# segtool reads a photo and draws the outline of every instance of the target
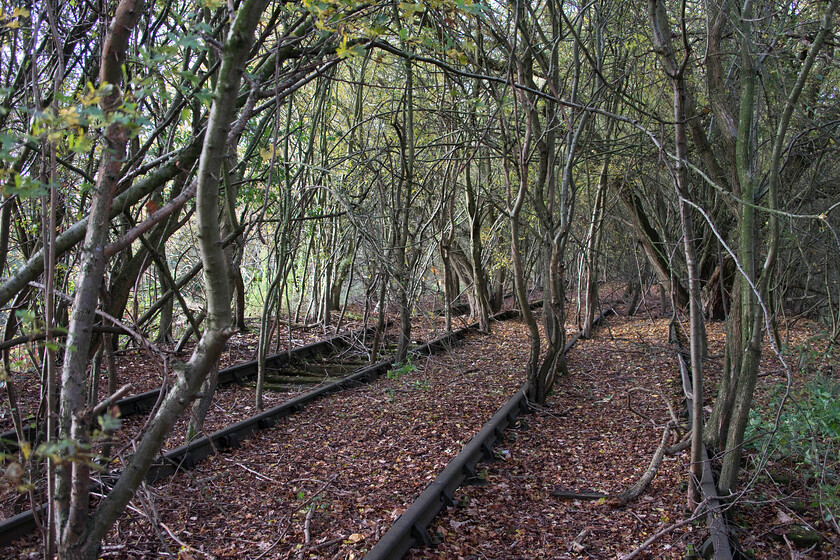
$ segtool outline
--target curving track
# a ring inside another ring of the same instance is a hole
[[[220,450],[236,449],[243,440],[258,431],[273,427],[279,420],[303,410],[305,406],[324,396],[367,383],[386,373],[392,366],[393,360],[389,358],[360,369],[354,373],[339,380],[325,384],[253,416],[166,452],[147,474],[146,482],[153,482],[169,476],[179,471],[192,468],[202,460]],[[27,511],[0,522],[0,547],[8,545],[13,541],[35,530],[36,524],[32,511]],[[352,343],[352,337],[339,336],[292,350],[292,361],[304,358],[346,350]],[[119,401],[122,416],[129,416],[147,414],[158,400],[160,391],[151,391]],[[413,355],[428,355],[450,347],[465,336],[474,325],[467,327],[435,339],[412,350]],[[246,382],[256,375],[256,363],[252,361],[220,371],[219,380],[220,385]],[[279,369],[289,364],[289,352],[270,356],[270,367]],[[496,321],[514,317],[519,313],[508,311],[495,316]],[[10,438],[6,446],[16,447],[14,438]]]

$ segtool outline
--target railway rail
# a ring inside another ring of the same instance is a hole
[[[531,411],[523,385],[495,414],[449,463],[365,556],[363,560],[398,560],[404,557],[411,548],[435,545],[429,528],[436,517],[446,508],[458,505],[454,492],[461,486],[477,480],[478,464],[499,461],[493,448],[504,439],[508,429],[526,429],[526,424],[518,417]],[[710,466],[704,447],[704,470],[701,484],[704,499],[708,502],[706,521],[711,536],[701,547],[703,553],[722,560],[734,558],[730,542],[733,534],[726,524]],[[689,416],[691,411],[690,394],[690,375],[687,364],[678,343],[675,349],[685,393],[689,399],[687,405]],[[578,334],[571,338],[564,349],[565,354],[582,337]],[[612,306],[598,317],[596,325],[614,311]]]
[[[431,523],[444,508],[455,505],[454,494],[459,487],[477,478],[476,466],[481,462],[491,462],[496,460],[493,448],[504,437],[506,430],[524,426],[519,420],[519,415],[530,412],[531,407],[526,396],[527,386],[523,385],[494,415],[448,464],[440,474],[426,488],[408,509],[399,517],[388,531],[366,555],[364,560],[400,560],[412,547],[432,545],[432,538],[428,530]],[[567,352],[582,338],[579,332],[571,338],[563,349],[563,353]],[[600,314],[594,324],[598,324],[615,311],[612,306]]]
[[[390,357],[367,366],[339,380],[327,383],[248,418],[166,452],[152,467],[147,474],[146,482],[154,482],[167,477],[180,470],[190,469],[200,461],[218,451],[237,447],[242,440],[259,430],[271,428],[280,420],[302,410],[309,403],[324,396],[372,381],[384,374],[393,366],[394,360]],[[0,522],[0,546],[5,546],[35,530],[37,526],[33,510],[28,510]],[[478,325],[472,324],[432,340],[411,350],[413,355],[428,355],[450,347],[455,344]],[[160,397],[157,390],[124,399],[119,403],[121,412],[130,415],[148,413]],[[337,347],[346,348],[352,343],[352,339],[345,340],[346,335],[311,344],[292,351],[292,357],[299,358],[321,354]],[[219,380],[220,385],[248,381],[256,375],[256,361],[251,361],[220,371]],[[288,364],[289,351],[269,357],[270,367],[278,368]],[[518,312],[511,310],[494,315],[493,320],[506,320],[518,316]]]
[[[359,339],[363,339],[376,330],[373,326],[350,333],[341,334],[286,351],[268,356],[266,360],[266,368],[276,370],[300,360],[319,355],[326,355],[349,348]],[[121,418],[143,415],[150,413],[160,397],[161,388],[158,388],[123,398],[115,403]],[[236,383],[244,383],[257,377],[257,360],[251,360],[219,370],[218,386],[222,387]],[[0,433],[0,453],[14,453],[18,451],[18,437],[15,430]],[[25,440],[31,443],[37,441],[39,435],[34,425],[27,425],[24,429]]]

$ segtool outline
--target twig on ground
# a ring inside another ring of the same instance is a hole
[[[333,475],[330,479],[325,482],[310,498],[298,506],[286,516],[286,525],[277,539],[267,548],[257,556],[252,559],[254,560],[258,560],[266,555],[270,552],[283,540],[291,525],[291,519],[296,513],[312,503],[323,491],[327,489],[338,476],[339,475]]]
[[[304,523],[304,544],[298,552],[298,558],[301,560],[304,558],[305,551],[309,546],[311,542],[311,535],[310,530],[311,520],[316,509],[314,505],[310,505]]]
[[[309,546],[309,550],[315,550],[328,547],[341,542],[347,539],[347,535],[343,535],[333,539],[331,539],[324,542]]]
[[[587,527],[579,533],[571,543],[570,547],[574,552],[578,553],[582,553],[586,548],[583,544],[583,540],[592,532],[593,527]]]
[[[620,556],[618,560],[631,560],[635,558],[640,554],[646,550],[655,542],[664,536],[680,528],[693,522],[705,513],[706,499],[696,507],[691,516],[668,526],[654,534],[646,540],[633,551],[625,555]]]
[[[138,490],[135,494],[135,499],[139,500],[140,506],[143,510],[137,509],[134,510],[146,517],[155,535],[160,541],[167,556],[174,557],[170,550],[168,545],[158,529],[162,524],[159,514],[156,507],[151,493],[146,483],[144,481]]]
[[[189,545],[177,537],[171,529],[164,523],[160,521],[160,526],[167,532],[170,537],[174,540],[184,549],[190,552],[194,552],[201,555],[213,558],[213,556],[196,548]]]
[[[279,481],[266,476],[256,471],[251,469],[240,463],[234,461],[225,457],[224,456],[224,460],[230,463],[240,467],[250,473],[265,481],[274,483],[275,484],[282,485],[283,483]]]

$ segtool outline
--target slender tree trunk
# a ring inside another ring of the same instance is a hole
[[[477,307],[474,311],[477,316],[480,331],[490,333],[490,308],[486,276],[482,262],[482,245],[481,234],[482,214],[472,182],[471,173],[471,166],[467,163],[465,171],[465,192],[470,228],[470,246],[474,299]]]
[[[413,63],[408,57],[405,62],[406,81],[405,124],[404,136],[402,140],[403,148],[403,158],[402,175],[397,193],[403,196],[397,202],[399,206],[399,225],[396,237],[397,241],[396,253],[398,274],[396,276],[400,314],[400,332],[397,351],[395,359],[397,363],[404,362],[407,357],[410,344],[411,328],[411,316],[410,293],[411,273],[407,253],[410,236],[410,211],[413,192],[415,151],[414,108],[414,84]]]
[[[86,400],[85,383],[94,312],[98,305],[99,292],[106,265],[104,249],[108,239],[108,220],[128,142],[128,128],[122,124],[116,123],[108,126],[104,137],[105,145],[96,183],[92,194],[86,235],[82,250],[82,257],[67,342],[67,348],[62,369],[59,422],[59,434],[72,440],[83,450],[88,444],[89,419],[85,411]],[[55,524],[59,555],[69,559],[85,537],[88,514],[90,468],[87,460],[82,456],[68,458],[56,467],[55,484]],[[118,6],[103,47],[99,86],[110,85],[112,90],[103,98],[102,108],[106,115],[117,112],[122,102],[122,71],[131,32],[143,10],[142,0],[122,0]]]
[[[601,224],[603,220],[607,179],[608,181],[609,157],[603,163],[596,191],[587,240],[586,256],[586,268],[584,284],[585,294],[585,301],[581,331],[583,337],[587,338],[591,336],[594,321],[599,304],[598,291],[598,258],[600,249],[601,229]]]
[[[378,360],[379,353],[386,326],[385,314],[387,286],[388,282],[388,277],[384,264],[380,273],[380,289],[378,297],[378,302],[376,308],[378,311],[377,324],[371,351],[371,361],[374,362]]]
[[[170,343],[174,342],[173,333],[173,312],[174,304],[173,299],[168,298],[161,309],[158,321],[158,332],[156,340],[157,343]],[[164,293],[175,286],[169,286],[166,280],[164,271],[159,264],[156,268],[156,274],[158,283],[161,288],[161,293]],[[166,259],[166,249],[165,244],[161,244],[160,251],[160,257],[165,263]]]
[[[691,471],[689,494],[689,505],[692,509],[701,497],[699,487],[702,474],[703,412],[703,376],[704,322],[700,297],[699,276],[692,219],[689,207],[688,175],[686,165],[687,151],[685,62],[682,66],[677,63],[671,40],[671,31],[664,5],[658,0],[649,0],[649,13],[653,34],[653,42],[672,84],[675,127],[676,162],[674,172],[674,180],[678,196],[684,248],[689,284],[690,344],[692,375],[692,407],[693,411]],[[690,52],[685,52],[686,63]]]
[[[760,274],[758,268],[758,230],[755,207],[750,203],[757,203],[758,195],[754,169],[755,161],[751,139],[758,75],[752,61],[752,34],[753,16],[750,2],[740,15],[741,77],[742,85],[736,157],[742,199],[748,203],[741,205],[740,244],[740,261],[746,278],[740,276],[741,314],[739,318],[742,325],[744,350],[741,355],[737,374],[732,376],[734,396],[726,434],[726,448],[718,487],[722,492],[733,493],[737,487],[744,434],[749,416],[761,358],[764,330],[772,328],[771,285],[779,246],[778,197],[781,163],[787,129],[815,60],[832,28],[837,2],[831,0],[821,17],[821,26],[798,73],[796,83],[790,91],[773,137],[767,198],[769,206],[767,251]],[[731,355],[729,366],[735,365],[738,355]],[[756,293],[746,279],[754,279]]]
[[[514,279],[514,290],[523,320],[528,330],[529,340],[529,351],[526,369],[527,377],[527,398],[532,402],[543,404],[539,399],[543,392],[539,376],[539,362],[541,341],[538,325],[528,301],[526,279],[521,247],[521,213],[528,190],[528,158],[530,154],[531,136],[532,132],[531,125],[530,112],[527,112],[526,124],[523,136],[517,150],[518,187],[515,196],[512,189],[511,172],[507,158],[503,160],[507,190],[508,208],[510,223],[510,242]]]
[[[225,257],[220,240],[218,215],[220,165],[235,109],[241,75],[253,38],[253,32],[268,0],[244,0],[240,5],[225,44],[199,167],[196,199],[199,249],[203,265],[208,306],[207,328],[188,362],[176,365],[176,381],[167,393],[157,413],[152,419],[133,456],[109,494],[101,500],[93,516],[88,519],[87,472],[75,471],[75,475],[84,475],[72,483],[72,508],[70,514],[58,516],[62,520],[60,537],[62,558],[84,560],[97,558],[101,540],[124,509],[144,477],[170,429],[212,367],[217,364],[225,342],[231,333],[230,293]],[[80,356],[86,357],[92,314],[96,304],[95,294],[92,299],[90,285],[98,287],[104,267],[101,252],[107,228],[102,227],[107,219],[110,200],[106,181],[116,184],[126,143],[118,141],[128,138],[123,131],[114,130],[102,166],[94,197],[104,199],[93,204],[89,220],[87,252],[98,248],[100,259],[94,251],[83,260],[70,331],[76,342],[65,361],[63,376],[67,378],[66,399],[70,405],[79,391],[79,377],[83,376],[84,366],[79,367]],[[136,21],[140,6],[129,0],[125,0],[119,5],[103,51],[101,82],[118,84],[130,30]],[[77,433],[83,414],[71,419],[71,438],[85,437],[84,433]],[[115,101],[122,96],[117,89]]]
[[[457,289],[454,287],[452,265],[450,259],[450,251],[455,238],[454,211],[454,189],[446,201],[442,214],[441,225],[441,240],[439,244],[439,248],[443,272],[444,292],[444,303],[445,327],[447,332],[452,332],[452,306],[457,295]]]
[[[263,305],[262,314],[260,320],[259,340],[257,350],[257,363],[258,367],[255,397],[255,405],[258,410],[263,410],[263,399],[265,380],[267,373],[266,361],[271,342],[271,319],[280,315],[282,299],[282,285],[288,273],[288,267],[286,257],[288,253],[286,236],[284,232],[280,234],[281,240],[276,255],[275,264],[276,268],[275,275],[268,288]],[[291,323],[288,327],[291,331]]]

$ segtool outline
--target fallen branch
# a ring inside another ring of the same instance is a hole
[[[566,500],[592,500],[607,499],[610,506],[621,507],[638,498],[647,488],[654,478],[666,454],[670,455],[680,451],[683,446],[683,442],[669,447],[667,445],[671,432],[674,428],[673,420],[666,424],[660,443],[655,452],[648,467],[636,483],[623,492],[613,497],[603,493],[583,491],[568,491],[557,488],[552,492],[553,496]]]
[[[123,386],[110,396],[107,397],[94,407],[90,413],[91,416],[95,416],[104,410],[112,404],[123,397],[128,392],[133,389],[133,385],[130,383]]]
[[[574,552],[578,553],[582,553],[586,548],[583,544],[583,540],[592,532],[593,527],[587,527],[579,533],[571,543],[570,547]]]
[[[646,540],[633,551],[625,555],[620,556],[618,560],[631,560],[635,558],[640,554],[646,550],[655,542],[664,536],[676,530],[697,520],[704,512],[706,504],[706,499],[699,504],[690,517],[682,520],[666,527],[653,535]]]
[[[655,452],[647,469],[635,484],[614,498],[610,500],[610,505],[617,507],[623,506],[639,497],[646,489],[655,476],[663,460],[665,454],[665,450],[673,427],[673,421],[667,423],[662,435],[661,441]]]
[[[250,473],[263,480],[277,484],[282,484],[281,482],[266,476],[254,470],[249,468],[242,464],[229,459],[223,457],[226,461],[230,463],[240,467]]]
[[[311,535],[310,530],[311,520],[313,516],[316,509],[315,505],[313,504],[309,506],[309,508],[304,523],[304,543],[298,552],[298,559],[303,560],[305,552],[311,543]]]
[[[296,513],[312,503],[323,491],[327,489],[338,476],[339,475],[334,475],[328,480],[307,500],[301,504],[286,516],[286,526],[277,539],[259,555],[252,560],[258,560],[266,555],[270,552],[282,541],[291,525],[291,519]]]
[[[561,490],[559,488],[552,491],[552,495],[564,500],[596,500],[608,498],[609,495],[598,492],[580,491],[582,492]]]

